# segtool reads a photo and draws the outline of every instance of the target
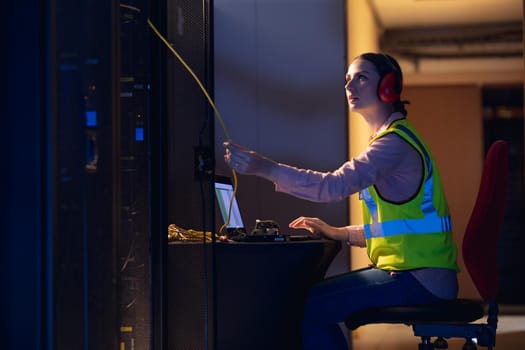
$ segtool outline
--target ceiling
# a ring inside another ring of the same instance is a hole
[[[424,59],[488,58],[501,57],[523,57],[523,30],[522,26],[523,0],[368,0],[374,14],[377,23],[382,31],[380,42],[381,50],[414,60]]]

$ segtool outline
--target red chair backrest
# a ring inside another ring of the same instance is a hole
[[[476,287],[484,301],[494,301],[498,292],[499,282],[497,254],[497,243],[502,227],[505,212],[508,178],[508,147],[506,141],[498,140],[491,145],[486,155],[478,194],[464,237],[462,247],[464,262]]]

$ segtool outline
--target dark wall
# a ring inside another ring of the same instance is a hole
[[[296,1],[273,1],[253,0],[238,2],[216,0],[214,4],[215,86],[215,100],[232,141],[259,152],[279,162],[320,171],[333,171],[347,160],[347,119],[344,80],[346,65],[345,5],[341,0],[322,0],[303,2],[298,6]],[[286,231],[289,222],[299,216],[316,216],[334,225],[348,225],[348,208],[347,201],[320,204],[298,199],[291,196],[275,192],[273,184],[265,180],[241,175],[239,179],[238,198],[247,228],[252,230],[256,219],[274,219]],[[216,148],[217,172],[229,175],[229,171],[223,161],[225,133],[216,121]],[[348,267],[347,249],[343,249],[330,269],[329,273],[345,271]]]
[[[484,112],[483,128],[484,132],[484,147],[485,153],[493,142],[499,139],[507,140],[509,147],[509,186],[507,190],[507,198],[506,213],[502,231],[498,244],[498,263],[500,288],[498,298],[499,302],[505,304],[525,304],[525,283],[521,277],[525,264],[521,256],[521,248],[525,243],[525,237],[522,233],[522,217],[525,210],[524,143],[523,86],[497,86],[493,87],[487,86],[482,89],[482,97]]]

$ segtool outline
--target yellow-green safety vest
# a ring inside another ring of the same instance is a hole
[[[434,268],[446,268],[459,271],[456,260],[457,250],[452,234],[451,221],[448,207],[437,168],[427,146],[406,118],[394,122],[383,132],[375,136],[370,143],[390,132],[396,133],[412,145],[422,158],[424,163],[424,176],[418,192],[408,201],[401,203],[390,202],[381,197],[373,185],[361,191],[360,195],[363,211],[363,218],[368,256],[377,268],[388,270],[406,270],[429,267]]]

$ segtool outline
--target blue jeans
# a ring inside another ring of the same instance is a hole
[[[312,350],[349,349],[339,324],[353,312],[372,307],[423,304],[440,300],[428,291],[414,278],[410,272],[396,272],[392,273],[375,268],[364,268],[324,280],[310,289],[305,306],[303,324],[303,349]]]

